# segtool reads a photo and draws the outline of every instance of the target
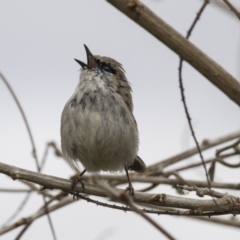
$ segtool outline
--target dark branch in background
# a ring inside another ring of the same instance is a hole
[[[211,184],[210,180],[204,159],[195,133],[193,127],[191,120],[190,114],[187,106],[186,99],[184,92],[184,89],[182,75],[182,70],[183,60],[180,56],[179,69],[179,80],[181,96],[184,108],[189,126],[191,133],[195,143],[201,160],[203,165],[207,180],[208,186],[211,192]],[[199,11],[196,16],[190,28],[187,32],[186,39],[190,39],[189,38],[201,15],[209,2],[209,0],[205,0]]]
[[[240,12],[238,11],[237,10],[228,0],[223,0],[223,1],[229,8],[236,16],[240,21]]]
[[[17,97],[9,83],[2,73],[0,71],[0,77],[8,89],[12,96],[20,112],[25,124],[32,146],[32,153],[36,163],[37,171],[40,172],[40,167],[36,151],[36,149],[33,136],[31,131],[30,126],[27,120],[26,116],[20,103]],[[56,240],[56,236],[52,222],[49,214],[47,214],[47,216],[50,227],[53,237],[54,240]],[[25,205],[28,200],[29,198],[31,193],[28,193],[24,203]],[[45,196],[42,196],[43,198],[44,203],[46,203],[46,201]],[[47,207],[46,210],[47,212]]]
[[[129,0],[106,0],[110,3],[115,7],[149,32],[172,50],[191,65],[198,71],[207,78],[207,79],[224,93],[233,101],[240,106],[240,84],[237,80],[200,50],[186,39],[170,26],[150,10],[149,8],[139,1],[138,0],[136,5],[130,8],[129,9],[128,4]]]

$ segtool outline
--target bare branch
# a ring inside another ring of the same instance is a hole
[[[147,203],[153,205],[170,207],[174,207],[186,209],[201,210],[201,212],[205,211],[209,211],[226,212],[238,214],[239,207],[237,199],[235,202],[238,204],[234,204],[228,200],[228,196],[216,200],[217,205],[211,200],[202,200],[185,198],[181,197],[177,197],[164,194],[148,193],[135,192],[134,199],[135,203]],[[66,192],[72,192],[72,181],[64,179],[26,170],[12,166],[6,164],[0,163],[0,172],[12,177],[14,180],[18,179],[22,179],[36,183],[50,189],[60,189]],[[80,192],[87,194],[99,196],[106,197],[107,195],[102,189],[92,184],[86,184],[84,189],[80,183],[76,187],[76,191]],[[173,179],[167,179],[168,181]],[[118,189],[117,191],[123,191]],[[214,187],[214,183],[212,186]]]
[[[233,101],[240,106],[240,83],[232,76],[225,70],[204,53],[191,43],[175,30],[150,10],[150,9],[138,0],[137,3],[134,7],[128,7],[129,0],[107,0],[107,1],[138,24],[158,39],[191,65],[209,80],[213,84],[223,92]]]

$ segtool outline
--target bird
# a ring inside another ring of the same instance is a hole
[[[74,59],[81,67],[80,74],[80,80],[73,94],[66,104],[62,112],[61,119],[61,144],[63,156],[69,162],[72,167],[76,167],[80,163],[83,165],[84,169],[79,176],[80,179],[86,171],[94,173],[94,172],[105,171],[112,172],[125,170],[128,181],[128,185],[127,189],[133,196],[134,190],[129,175],[128,170],[130,170],[141,173],[145,172],[146,166],[143,160],[137,155],[138,151],[139,139],[138,126],[133,114],[133,110],[132,89],[125,75],[125,71],[119,62],[111,58],[92,54],[87,46],[84,44],[87,57],[87,63]],[[81,180],[79,180],[82,184],[84,188],[84,185]]]

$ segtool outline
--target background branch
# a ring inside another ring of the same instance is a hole
[[[149,8],[139,1],[137,4],[132,7],[128,7],[128,0],[106,0],[110,3],[120,11],[126,15],[150,33],[167,46],[192,66],[209,80],[213,84],[223,92],[233,101],[240,106],[240,85],[238,81],[225,70],[209,57],[170,26],[150,10]]]

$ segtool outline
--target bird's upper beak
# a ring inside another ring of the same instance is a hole
[[[97,63],[95,59],[94,58],[94,57],[86,45],[84,43],[85,51],[86,49],[87,60],[87,64],[86,64],[83,62],[79,60],[75,59],[74,60],[80,64],[82,68],[84,68],[93,69],[97,67]]]

